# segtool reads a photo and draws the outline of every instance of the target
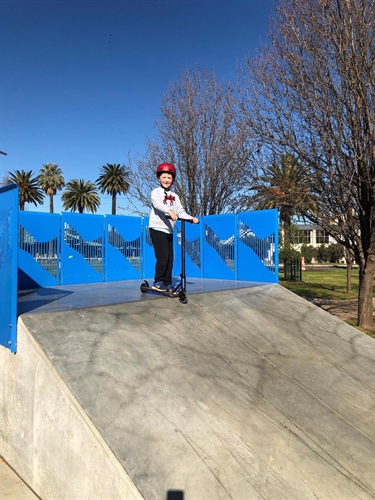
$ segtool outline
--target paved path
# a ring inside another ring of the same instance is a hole
[[[34,494],[25,484],[12,469],[0,456],[0,500],[37,500],[39,497]]]

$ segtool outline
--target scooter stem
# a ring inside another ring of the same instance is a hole
[[[185,220],[181,220],[181,276],[181,282],[182,288],[185,292],[186,288],[186,271],[185,264],[186,266],[185,259]]]

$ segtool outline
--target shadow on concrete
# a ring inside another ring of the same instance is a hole
[[[59,289],[56,287],[52,288],[39,288],[31,290],[22,290],[18,292],[18,299],[17,310],[18,316],[25,313],[29,313],[37,309],[39,309],[63,298],[65,298],[75,292],[64,289]]]

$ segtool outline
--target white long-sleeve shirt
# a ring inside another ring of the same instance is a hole
[[[169,210],[172,210],[178,217],[185,218],[193,218],[185,211],[177,194],[170,190],[166,192],[163,187],[159,186],[152,191],[151,196],[152,207],[149,220],[149,227],[163,231],[172,233],[176,222],[166,218],[165,214],[168,214]]]

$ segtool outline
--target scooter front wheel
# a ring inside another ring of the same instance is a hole
[[[182,291],[181,293],[180,291],[179,297],[179,301],[183,304],[187,304],[188,302],[188,300],[186,292]]]

